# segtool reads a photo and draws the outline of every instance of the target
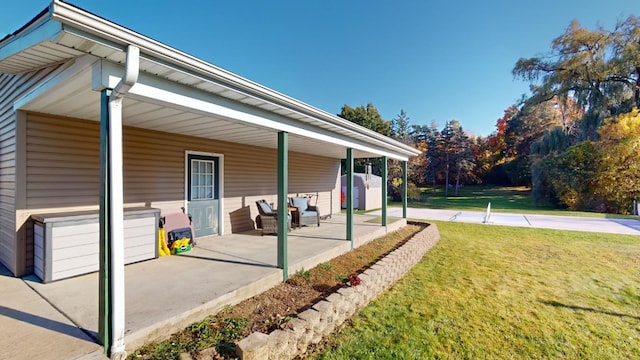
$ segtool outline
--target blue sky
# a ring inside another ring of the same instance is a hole
[[[403,109],[409,114],[411,124],[430,124],[433,119],[442,127],[447,120],[458,119],[465,130],[478,135],[488,135],[495,130],[495,121],[528,90],[528,84],[512,78],[511,71],[518,58],[534,56],[549,51],[552,39],[562,34],[572,20],[577,19],[591,30],[598,24],[611,29],[617,20],[640,14],[640,0],[490,0],[410,1],[346,0],[200,1],[69,0],[69,2],[128,28],[331,113],[338,113],[344,104],[355,106],[373,103],[386,120],[392,120]],[[46,0],[5,1],[0,17],[0,37],[16,30],[49,4]]]

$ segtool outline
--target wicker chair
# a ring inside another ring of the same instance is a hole
[[[262,235],[267,234],[277,234],[278,227],[277,220],[277,211],[273,210],[269,204],[264,200],[257,200],[256,204],[258,208],[259,215],[258,215],[260,222],[262,230]],[[291,217],[292,216],[288,215],[287,228],[288,231],[291,230]]]
[[[320,214],[319,207],[311,205],[309,203],[310,198],[306,197],[290,197],[289,200],[289,206],[297,209],[293,213],[293,222],[300,227],[304,225],[314,225],[320,226]]]

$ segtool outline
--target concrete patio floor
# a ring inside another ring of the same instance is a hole
[[[126,287],[126,335],[127,350],[131,351],[145,343],[168,337],[172,333],[219,310],[227,304],[234,304],[269,289],[282,281],[282,270],[277,268],[277,237],[272,235],[261,236],[259,230],[246,233],[197,239],[197,246],[188,252],[129,265],[125,267]],[[94,273],[46,284],[31,276],[24,278],[24,282],[70,322],[95,339],[98,331],[98,274]],[[320,227],[311,226],[292,230],[288,237],[288,270],[290,275],[301,269],[308,269],[350,250],[350,244],[346,239],[346,215],[334,214],[332,218],[322,221]],[[355,215],[354,220],[354,248],[407,224],[404,219],[391,219],[387,227],[368,221],[377,218],[372,215]],[[0,330],[0,340],[11,330],[3,326]],[[40,325],[36,322],[29,325],[36,328]],[[63,340],[58,347],[65,348]],[[74,335],[75,340],[83,336]]]

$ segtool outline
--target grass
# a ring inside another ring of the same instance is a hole
[[[640,242],[637,236],[614,235],[443,222],[436,222],[442,239],[409,274],[353,318],[351,325],[329,341],[328,350],[316,357],[320,359],[448,359],[497,358],[628,359],[640,357],[640,275],[639,270]]]
[[[365,221],[365,222],[370,223],[377,224],[381,224],[382,222],[382,217],[380,216],[373,218]],[[387,224],[391,224],[401,219],[400,218],[390,217],[388,217],[387,220]]]
[[[443,187],[438,187],[435,191],[431,188],[422,188],[422,202],[410,202],[407,206],[419,208],[423,207],[437,209],[444,209],[478,211],[486,211],[488,203],[491,202],[491,209],[495,212],[515,212],[527,214],[538,214],[609,218],[634,218],[634,216],[573,211],[558,209],[547,206],[534,206],[530,189],[526,187],[506,187],[479,185],[461,187],[458,196],[454,196],[454,189],[450,189],[449,196],[445,197]],[[393,206],[401,206],[401,203],[394,203]]]

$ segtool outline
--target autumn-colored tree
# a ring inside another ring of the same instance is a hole
[[[607,205],[615,212],[630,213],[632,201],[637,200],[640,194],[640,113],[636,107],[631,112],[607,119],[598,131],[600,138],[597,144],[601,156],[599,163],[596,179],[598,184],[597,191],[606,201]]]
[[[600,137],[599,141],[584,141],[569,147],[566,151],[559,153],[550,153],[534,163],[533,170],[534,183],[532,191],[535,199],[538,203],[545,201],[575,210],[624,213],[630,213],[632,209],[632,201],[640,197],[640,150],[640,112],[634,108],[631,112],[606,119],[598,131]]]
[[[504,110],[504,116],[496,120],[496,131],[490,135],[485,140],[485,152],[478,152],[476,156],[476,172],[480,182],[492,184],[509,185],[511,184],[506,175],[504,168],[504,164],[513,160],[513,155],[507,154],[507,143],[512,143],[512,141],[507,139],[508,136],[512,136],[514,132],[508,132],[509,128],[509,122],[521,111],[514,105],[513,105]]]
[[[494,158],[491,153],[488,139],[480,136],[470,138],[470,148],[472,155],[474,166],[473,171],[469,173],[469,181],[475,184],[483,183],[488,177],[489,172],[495,167]]]
[[[598,166],[600,155],[596,146],[592,141],[585,141],[570,147],[565,151],[559,154],[553,153],[534,163],[532,168],[533,184],[532,191],[535,204],[541,205],[545,204],[566,207],[572,210],[596,210],[605,211],[604,202],[596,196],[594,191],[597,187],[595,178],[598,171]]]
[[[518,112],[507,122],[507,128],[505,131],[505,139],[503,167],[510,184],[517,185],[531,185],[531,179],[530,169],[532,162],[530,156],[531,144],[542,139],[548,131],[561,124],[560,114],[553,101],[546,101],[541,103],[537,103],[532,101],[525,101]]]
[[[507,131],[509,127],[508,122],[519,113],[519,109],[515,106],[511,106],[504,110],[504,115],[496,121],[496,131],[487,138],[487,145],[495,164],[498,164],[504,161],[506,157]]]

